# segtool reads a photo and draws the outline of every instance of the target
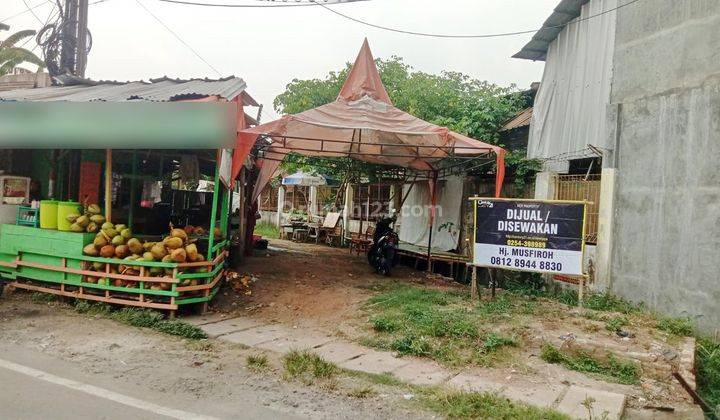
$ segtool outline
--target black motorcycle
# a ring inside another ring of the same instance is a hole
[[[377,222],[372,245],[368,251],[367,255],[369,264],[375,268],[376,272],[382,275],[389,276],[392,268],[396,264],[398,256],[397,251],[397,247],[399,243],[399,238],[397,234],[391,226],[396,220],[396,216],[384,217]]]

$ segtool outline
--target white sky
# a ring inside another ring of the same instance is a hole
[[[89,27],[94,39],[86,75],[95,79],[136,80],[162,76],[181,77],[218,77],[216,73],[198,58],[136,3],[141,2],[179,35],[225,76],[235,75],[243,78],[248,85],[248,92],[265,106],[263,122],[275,117],[271,102],[293,78],[303,79],[321,77],[355,59],[364,37],[368,37],[374,57],[400,56],[416,70],[435,73],[445,70],[460,71],[475,78],[506,86],[513,83],[522,88],[541,78],[544,63],[510,58],[531,38],[532,34],[486,39],[436,39],[393,33],[361,25],[344,19],[318,6],[258,9],[201,7],[162,3],[156,0],[108,0],[89,7]],[[559,0],[370,0],[372,1],[329,6],[348,15],[377,24],[422,32],[478,34],[538,29]],[[39,29],[40,24],[30,12],[5,21],[15,31],[22,29]],[[0,0],[0,21],[26,9],[22,0]],[[52,8],[48,0],[24,0],[31,6],[47,3],[33,10],[44,22]],[[230,3],[257,3],[250,0],[197,0],[205,2]]]

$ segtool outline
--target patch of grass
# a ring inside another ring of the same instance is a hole
[[[253,355],[248,355],[246,359],[246,363],[247,367],[251,369],[256,371],[260,371],[264,370],[268,368],[268,360],[267,355],[263,354],[251,354]]]
[[[381,349],[394,351],[401,355],[410,355],[430,358],[450,366],[458,366],[475,363],[486,367],[491,359],[486,356],[506,345],[511,341],[516,344],[516,340],[500,340],[501,335],[496,334],[485,337],[482,332],[494,319],[506,321],[510,318],[534,312],[535,302],[524,302],[520,296],[500,295],[493,301],[487,301],[477,304],[469,300],[467,295],[454,290],[446,291],[407,285],[393,285],[384,292],[371,298],[364,307],[370,314],[369,321],[375,333],[361,340],[361,344]],[[489,348],[483,348],[478,352],[481,338],[488,343]]]
[[[366,379],[373,383],[378,385],[391,386],[405,386],[405,384],[390,373],[385,373],[377,374],[357,371],[351,370],[344,370],[343,372],[347,375]]]
[[[254,232],[255,235],[259,235],[266,238],[279,238],[279,229],[275,225],[267,223],[262,222],[255,225]]]
[[[409,333],[395,340],[391,344],[391,349],[402,355],[427,356],[431,354],[431,345],[428,339],[422,336],[417,336],[411,333]]]
[[[173,320],[164,320],[166,321],[161,321],[151,327],[154,329],[164,333],[183,337],[189,339],[193,340],[208,339],[207,335],[203,330],[196,326],[181,321]]]
[[[82,314],[93,315],[100,315],[105,316],[109,315],[111,311],[111,307],[107,304],[90,302],[83,300],[77,300],[74,307],[75,311]]]
[[[125,308],[115,311],[108,305],[83,301],[77,301],[74,308],[77,312],[83,314],[104,316],[124,324],[136,327],[145,328],[150,328],[163,333],[182,337],[193,340],[199,340],[208,338],[204,331],[198,327],[181,321],[173,320],[164,320],[163,314],[149,309]]]
[[[692,319],[688,317],[684,318],[672,318],[668,317],[659,319],[655,327],[660,330],[665,331],[678,336],[692,336],[693,332]]]
[[[326,361],[319,356],[308,351],[302,351],[294,350],[284,356],[283,361],[286,378],[299,378],[307,383],[311,383],[313,379],[328,379],[334,376],[339,370],[336,365]]]
[[[354,398],[362,399],[366,398],[371,397],[377,394],[377,393],[372,387],[367,386],[359,388],[355,388],[349,391],[348,391],[347,395]]]
[[[696,353],[696,363],[697,371],[698,391],[701,396],[710,406],[715,408],[715,415],[720,418],[720,345],[707,338],[700,338],[697,340]]]
[[[550,420],[570,418],[556,411],[512,402],[508,399],[492,394],[486,393],[450,392],[438,390],[428,392],[420,394],[420,400],[425,407],[445,417],[454,419],[467,418],[494,419],[546,419]]]
[[[517,341],[513,338],[504,336],[494,333],[490,333],[485,339],[482,346],[482,350],[486,353],[494,352],[500,348],[506,346],[517,346]]]
[[[617,312],[625,314],[629,314],[638,313],[643,311],[643,305],[633,303],[608,293],[591,293],[585,295],[583,301],[583,307],[591,310],[610,312]],[[578,298],[577,291],[568,288],[561,291],[548,293],[547,297],[557,300],[570,306],[578,306]]]
[[[52,302],[56,300],[56,296],[50,293],[33,292],[31,295],[31,301],[35,303],[47,303]]]
[[[400,329],[400,324],[394,319],[388,317],[382,316],[377,316],[379,317],[374,317],[371,321],[373,325],[373,329],[378,332],[394,332]]]
[[[132,326],[139,327],[152,328],[164,319],[163,315],[161,313],[147,309],[124,308],[122,309],[111,313],[110,317],[116,321]]]
[[[596,374],[619,383],[626,384],[639,384],[640,374],[640,367],[634,362],[620,360],[611,354],[609,354],[606,361],[602,361],[594,358],[586,353],[579,351],[572,355],[566,354],[547,342],[542,348],[540,358],[545,361],[554,364],[561,364],[571,370],[588,373]]]
[[[488,301],[479,303],[475,310],[482,315],[491,316],[496,316],[509,315],[511,311],[512,307],[510,300],[504,295],[499,295],[493,300]]]
[[[615,332],[621,330],[625,326],[629,325],[630,321],[624,316],[620,316],[618,317],[614,317],[610,319],[605,323],[605,327],[607,331]]]

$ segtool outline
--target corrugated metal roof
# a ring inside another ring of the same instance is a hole
[[[68,76],[57,77],[62,84],[57,86],[42,88],[14,90],[0,93],[0,100],[35,101],[57,101],[88,102],[95,101],[118,102],[137,100],[143,101],[162,102],[201,98],[211,96],[217,96],[230,100],[242,94],[244,105],[257,106],[255,100],[244,92],[246,85],[243,79],[233,76],[221,79],[172,79],[165,77],[157,79],[152,79],[148,82],[142,81],[125,82],[109,81],[96,81]]]
[[[532,39],[519,52],[511,57],[515,58],[544,61],[550,44],[556,39],[558,35],[568,23],[577,18],[581,14],[582,6],[591,0],[561,0],[558,5],[544,23],[542,28],[536,32]]]
[[[529,107],[519,112],[500,129],[500,131],[506,131],[522,127],[529,125],[532,117],[533,111],[533,107]]]

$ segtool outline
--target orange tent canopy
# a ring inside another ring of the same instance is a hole
[[[497,166],[495,195],[500,195],[505,169],[504,162],[505,150],[500,147],[479,141],[417,118],[393,106],[381,79],[366,39],[342,89],[334,102],[298,114],[286,115],[277,120],[240,131],[238,135],[235,162],[242,162],[260,136],[270,137],[272,141],[265,154],[253,198],[257,197],[276,170],[284,156],[291,151],[310,156],[341,157],[350,157],[367,162],[405,167],[421,171],[436,171],[438,162],[446,158],[456,156],[478,156],[491,153],[495,154]],[[233,180],[241,170],[239,165],[233,165]]]

